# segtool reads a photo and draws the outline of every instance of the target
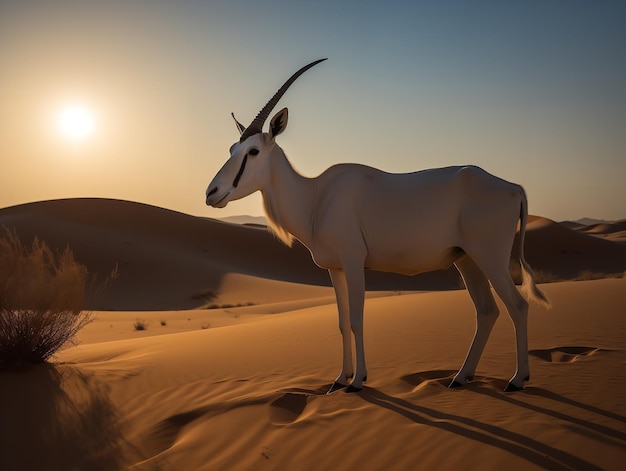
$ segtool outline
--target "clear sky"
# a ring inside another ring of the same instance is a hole
[[[40,200],[71,197],[109,197],[142,202],[201,216],[220,217],[238,214],[262,215],[260,195],[231,203],[223,211],[204,206],[204,192],[209,182],[227,158],[229,146],[239,138],[229,112],[247,125],[284,80],[302,65],[322,57],[330,58],[301,77],[278,105],[290,107],[289,127],[278,140],[295,167],[306,176],[315,176],[336,162],[358,162],[396,173],[456,164],[474,164],[527,188],[531,213],[559,220],[592,217],[606,219],[626,219],[626,2],[597,0],[455,1],[312,1],[106,0],[0,0],[0,207]],[[59,120],[71,105],[91,116],[83,137],[64,133]]]

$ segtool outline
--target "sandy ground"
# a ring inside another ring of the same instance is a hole
[[[87,470],[390,469],[622,470],[626,461],[626,403],[624,399],[626,359],[626,278],[579,281],[561,281],[542,285],[554,304],[549,312],[533,304],[529,317],[531,380],[524,391],[506,394],[502,391],[515,369],[514,330],[503,306],[473,383],[457,390],[445,387],[464,359],[474,332],[475,320],[472,303],[464,290],[445,290],[446,277],[392,288],[395,278],[372,277],[366,302],[365,335],[369,381],[359,394],[325,394],[340,368],[341,345],[333,292],[313,266],[300,267],[298,248],[289,260],[277,258],[283,249],[264,231],[162,212],[179,221],[187,229],[223,231],[221,255],[212,255],[204,233],[188,235],[182,245],[179,233],[168,224],[161,235],[155,226],[150,237],[133,216],[121,227],[103,215],[108,233],[88,219],[60,223],[61,216],[39,215],[57,221],[44,236],[60,243],[70,228],[84,236],[73,240],[90,261],[106,268],[115,257],[126,257],[116,291],[102,302],[118,309],[97,310],[97,319],[78,334],[79,345],[62,350],[51,364],[21,370],[0,372],[0,470]],[[595,235],[541,218],[531,220],[529,244],[534,254],[551,260],[543,265],[562,276],[625,267],[619,230]],[[31,208],[0,210],[0,225],[9,221],[22,232],[44,232]],[[151,278],[153,297],[139,278],[142,258],[153,254],[158,262],[172,261]],[[204,269],[208,270],[207,284],[193,285]],[[182,301],[203,304],[193,309],[181,309]],[[421,289],[436,281],[442,283],[439,291]],[[160,295],[170,279],[174,294]],[[100,249],[89,253],[88,234]],[[148,327],[140,332],[132,326],[139,319]],[[591,268],[573,261],[589,259],[596,263]],[[194,261],[192,255],[202,253],[209,260]],[[124,249],[126,241],[133,244],[134,250]],[[251,241],[254,250],[239,245]]]

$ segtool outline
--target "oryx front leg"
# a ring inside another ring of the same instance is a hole
[[[354,375],[352,351],[352,337],[350,319],[348,291],[345,275],[342,270],[332,269],[329,272],[335,292],[338,310],[339,323],[339,327],[342,337],[342,344],[343,348],[342,355],[342,369],[328,392],[329,394],[338,390],[346,387]]]
[[[343,268],[348,294],[349,314],[351,330],[355,340],[356,360],[356,366],[353,379],[347,391],[352,392],[360,391],[364,382],[367,380],[367,372],[365,360],[364,345],[363,322],[364,298],[365,294],[364,266],[363,262],[356,259],[348,259],[344,261]]]

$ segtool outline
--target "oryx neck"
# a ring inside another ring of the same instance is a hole
[[[269,183],[261,190],[263,197],[266,214],[270,227],[285,244],[291,246],[293,237],[306,244],[311,237],[312,227],[311,219],[312,213],[312,180],[299,174],[291,165],[281,148],[276,145],[270,157],[272,159]]]

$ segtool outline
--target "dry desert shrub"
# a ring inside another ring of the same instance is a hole
[[[23,245],[15,231],[5,230],[0,235],[0,368],[39,363],[45,362],[60,349],[72,341],[78,331],[94,319],[93,313],[83,310],[86,298],[90,292],[87,268],[75,260],[72,251],[68,248],[55,254],[45,243],[35,239],[30,248]]]
[[[147,321],[143,319],[136,319],[136,320],[133,324],[134,329],[137,331],[142,331],[147,330],[148,327],[150,323]]]

